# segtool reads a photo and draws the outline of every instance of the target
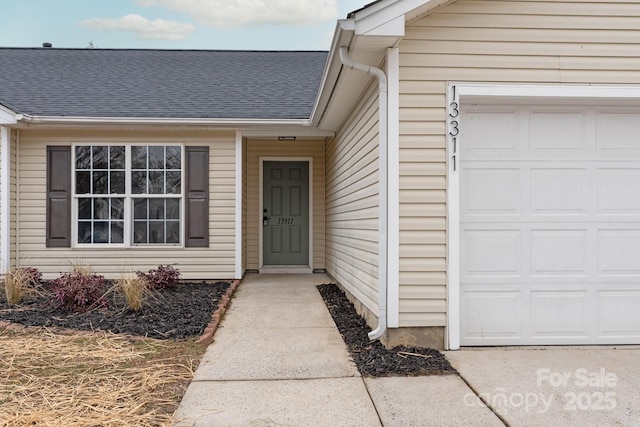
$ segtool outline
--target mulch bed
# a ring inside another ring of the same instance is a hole
[[[218,306],[218,302],[230,286],[229,282],[200,282],[196,283],[184,282],[172,288],[153,292],[139,312],[128,309],[123,299],[115,294],[107,296],[109,303],[108,308],[93,309],[85,313],[69,312],[53,308],[45,283],[38,293],[28,297],[20,304],[14,307],[8,307],[4,293],[0,291],[0,320],[30,326],[39,326],[92,331],[98,330],[159,339],[187,339],[200,336],[212,320],[212,315]]]
[[[399,346],[392,349],[387,349],[378,341],[370,341],[367,334],[372,330],[357,313],[353,305],[338,286],[331,283],[317,286],[336,324],[361,375],[368,377],[409,376],[452,374],[458,374],[440,352],[435,349]]]

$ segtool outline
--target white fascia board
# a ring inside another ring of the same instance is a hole
[[[1,105],[0,106],[0,125],[15,124],[16,124],[18,119],[19,115],[14,112],[11,110]]]
[[[354,36],[354,31],[355,25],[353,20],[349,19],[345,20],[338,20],[322,78],[317,97],[311,116],[310,122],[315,125],[321,122],[328,104],[331,98],[334,94],[334,90],[341,72],[342,64],[339,58],[339,49],[343,46],[350,46]]]
[[[405,21],[424,11],[426,12],[446,3],[450,3],[452,0],[389,0],[377,3],[360,11],[355,14],[354,19],[356,27],[356,34],[361,35],[378,35],[395,36],[399,37],[404,36]],[[399,32],[399,28],[400,18],[402,21],[402,33]],[[386,34],[383,34],[384,31],[390,31]]]

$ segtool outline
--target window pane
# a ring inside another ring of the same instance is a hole
[[[91,231],[92,223],[90,222],[79,222],[78,225],[78,243],[82,244],[83,243],[92,243],[91,238]]]
[[[166,169],[181,169],[181,147],[177,146],[167,146],[166,149]]]
[[[93,162],[93,169],[108,169],[108,146],[92,146]]]
[[[79,146],[75,148],[76,158],[76,169],[91,169],[91,147],[87,146]]]
[[[94,227],[93,232],[93,243],[109,243],[109,223],[105,221],[97,221],[93,223]]]
[[[91,194],[91,172],[85,171],[76,172],[76,194]]]
[[[109,219],[110,210],[109,207],[109,199],[101,198],[95,198],[94,201],[94,219]]]
[[[160,171],[149,171],[149,194],[164,194],[164,172]]]
[[[166,221],[166,243],[173,243],[175,244],[180,243],[180,225],[179,221]]]
[[[164,212],[164,199],[149,199],[149,219],[165,219]]]
[[[146,219],[148,218],[147,211],[147,199],[135,199],[134,202],[134,219]]]
[[[125,169],[125,146],[111,146],[110,149],[110,169]]]
[[[149,243],[164,243],[164,221],[149,221]]]
[[[92,199],[86,198],[80,198],[82,199],[78,199],[78,218],[81,219],[92,219]]]
[[[110,194],[125,194],[125,171],[119,171],[117,172],[110,172]]]
[[[131,165],[132,169],[147,169],[147,147],[133,146],[131,150]]]
[[[121,220],[116,222],[112,222],[111,225],[111,243],[115,243],[119,244],[123,243],[124,228],[124,224]]]
[[[104,171],[95,171],[91,174],[93,174],[93,194],[108,194],[108,172]]]
[[[122,198],[112,198],[111,201],[111,219],[124,219],[124,199]]]
[[[132,194],[147,194],[147,171],[135,171],[131,173],[132,178]]]
[[[179,219],[180,217],[180,200],[178,199],[166,199],[166,218],[169,219]]]
[[[181,194],[181,172],[166,171],[167,181],[167,189],[166,194]]]
[[[164,146],[149,146],[149,169],[165,169],[164,160],[165,159],[164,152]]]
[[[139,244],[148,242],[147,235],[147,221],[134,221],[134,242]]]

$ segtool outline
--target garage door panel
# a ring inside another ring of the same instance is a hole
[[[640,215],[640,167],[635,169],[629,168],[621,169],[603,168],[597,169],[597,194],[598,198],[597,205],[598,214],[605,215]]]
[[[555,230],[531,230],[531,275],[544,277],[571,276],[588,277],[588,257],[587,253],[588,241],[588,230],[562,229]]]
[[[604,337],[633,337],[640,338],[640,334],[637,326],[640,325],[640,291],[611,290],[599,292],[598,303],[598,335]]]
[[[585,132],[585,118],[583,113],[579,112],[541,112],[533,111],[530,116],[530,134],[529,143],[531,151],[540,155],[557,155],[560,153],[568,154],[585,153],[587,149],[586,139],[583,136]]]
[[[461,206],[461,211],[462,215],[514,215],[519,214],[520,200],[520,195],[519,191],[521,187],[520,171],[516,169],[501,168],[481,169],[473,169],[469,168],[465,174],[462,184],[465,192],[469,196]],[[491,192],[486,190],[491,188]]]
[[[481,276],[486,277],[520,277],[522,273],[521,258],[522,234],[521,230],[487,229],[480,230],[467,230],[464,234],[464,245],[467,249],[461,261],[462,276],[470,278]]]
[[[502,290],[498,292],[477,292],[471,291],[463,293],[464,297],[461,302],[463,317],[466,321],[461,323],[467,327],[462,332],[464,336],[471,338],[488,338],[486,337],[513,339],[521,339],[521,292],[515,291]]]
[[[603,277],[612,276],[631,276],[640,278],[640,230],[618,229],[600,229],[598,235],[598,274]]]
[[[557,105],[513,106],[486,105],[489,115],[482,115],[482,103],[472,106],[473,123],[468,127],[466,106],[462,105],[460,121],[460,257],[461,345],[640,344],[640,107],[630,114],[617,108],[593,105]],[[502,121],[508,122],[506,134],[502,133]]]
[[[585,291],[568,291],[558,292],[539,291],[531,293],[531,321],[532,325],[531,332],[532,338],[539,337],[587,337],[588,323],[587,296]]]
[[[548,169],[532,169],[530,173],[531,191],[531,214],[543,214],[547,215],[552,214],[560,215],[565,214],[586,214],[588,210],[587,203],[587,187],[588,177],[586,168],[574,169]]]
[[[475,143],[468,149],[473,153],[474,157],[481,158],[495,158],[497,154],[502,158],[509,158],[511,159],[519,157],[520,145],[518,141],[519,137],[518,112],[513,108],[508,108],[502,111],[469,112],[465,119],[467,131],[477,136],[477,143]],[[501,135],[496,135],[492,129],[501,128]]]
[[[601,112],[596,114],[596,123],[595,138],[597,150],[602,157],[614,156],[616,157],[634,155],[637,157],[640,152],[640,123],[637,113],[626,113],[617,111],[615,112]]]

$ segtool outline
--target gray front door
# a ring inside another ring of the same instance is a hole
[[[282,265],[309,266],[309,163],[302,161],[281,162],[277,161],[264,161],[263,169],[263,265]]]

